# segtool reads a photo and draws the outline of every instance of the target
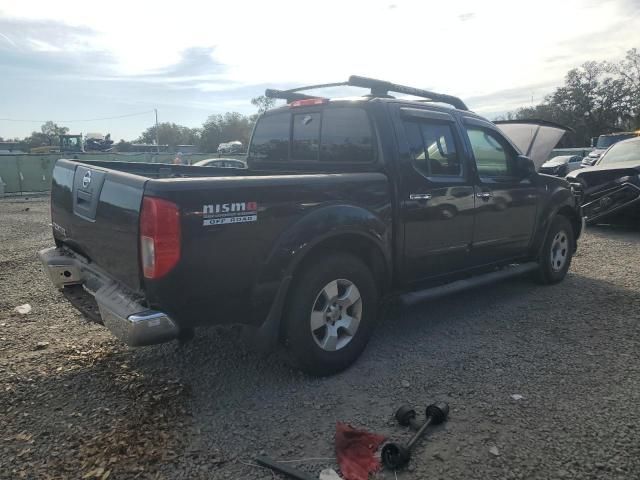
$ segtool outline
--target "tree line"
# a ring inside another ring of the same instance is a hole
[[[156,126],[154,125],[146,129],[134,143],[144,143],[151,144],[155,143],[157,137],[159,145],[168,145],[170,149],[175,150],[178,145],[195,145],[200,152],[208,153],[217,151],[219,144],[237,140],[247,147],[254,124],[259,115],[275,105],[275,100],[264,96],[259,96],[252,99],[251,103],[257,108],[257,113],[248,116],[235,112],[210,115],[200,128],[190,128],[172,123],[159,123],[157,127],[158,133],[156,138]],[[119,151],[127,151],[130,146],[122,139],[116,146]]]
[[[17,138],[13,139],[4,139],[0,136],[0,141],[14,142],[17,143],[20,150],[28,152],[30,148],[44,146],[57,146],[59,143],[59,136],[69,133],[69,128],[59,126],[52,121],[47,121],[41,126],[40,131],[33,131],[30,136],[21,139]]]
[[[640,129],[640,52],[634,48],[628,51],[622,60],[615,62],[585,62],[580,67],[572,69],[566,74],[563,85],[545,97],[542,103],[529,107],[523,107],[498,119],[539,119],[555,122],[572,128],[574,132],[565,142],[565,146],[588,146],[592,138],[602,134],[620,131],[632,131]]]
[[[170,150],[176,150],[178,145],[194,145],[203,153],[216,152],[220,143],[240,140],[246,147],[257,117],[275,104],[275,100],[262,96],[251,99],[252,104],[258,109],[257,113],[250,115],[244,115],[237,112],[210,115],[200,128],[191,128],[171,122],[158,123],[156,137],[156,125],[148,127],[139,137],[132,141],[121,140],[115,144],[114,150],[121,152],[127,152],[133,149],[133,144],[155,144],[157,140],[160,145],[168,145]],[[47,121],[41,126],[40,131],[35,131],[23,139],[15,139],[20,150],[29,152],[31,148],[46,146],[59,146],[60,136],[69,133],[69,127],[60,126],[52,121]]]

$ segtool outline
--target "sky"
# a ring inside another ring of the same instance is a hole
[[[48,119],[69,127],[72,133],[109,132],[115,140],[135,138],[155,121],[153,110],[157,109],[160,122],[168,121],[199,128],[209,115],[229,111],[256,113],[249,99],[262,94],[267,87],[280,88],[346,80],[352,73],[459,96],[473,110],[489,118],[539,101],[561,83],[567,71],[589,60],[619,60],[629,48],[640,47],[640,0],[537,0],[533,2],[490,0],[456,0],[278,1],[124,1],[96,2],[88,0],[76,1],[0,0],[0,138],[24,137]]]

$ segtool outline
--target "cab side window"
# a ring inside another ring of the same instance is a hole
[[[374,137],[369,119],[364,109],[345,107],[325,108],[322,115],[321,141],[320,162],[353,163],[370,162],[375,160]]]
[[[479,175],[487,177],[510,177],[515,175],[515,165],[516,153],[506,140],[492,130],[476,127],[466,127]]]
[[[428,177],[449,176],[462,176],[462,166],[460,156],[458,152],[452,127],[449,123],[432,121],[412,121],[404,121],[405,133],[409,144],[413,165],[419,172]]]

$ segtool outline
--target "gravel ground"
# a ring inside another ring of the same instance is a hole
[[[433,400],[447,400],[452,408],[449,422],[434,429],[416,450],[409,469],[396,474],[398,478],[485,479],[589,478],[626,479],[640,478],[640,323],[640,230],[594,226],[583,238],[568,278],[556,287],[541,287],[522,278],[403,310],[389,310],[360,361],[346,372],[330,378],[312,379],[288,368],[277,355],[266,356],[247,350],[234,330],[203,330],[186,346],[175,343],[132,350],[120,345],[100,326],[89,324],[51,287],[34,255],[38,249],[51,245],[47,198],[0,199],[0,478],[146,478],[269,479],[278,477],[254,464],[252,458],[261,451],[280,459],[313,459],[295,464],[316,475],[322,468],[334,467],[333,437],[337,420],[405,441],[411,435],[393,422],[392,411],[403,402],[422,408]],[[20,316],[12,309],[27,302],[34,308],[30,314]],[[394,472],[385,472],[375,478],[394,478]]]

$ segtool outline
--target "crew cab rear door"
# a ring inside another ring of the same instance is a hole
[[[463,125],[466,133],[465,137],[474,161],[477,175],[475,185],[476,204],[474,229],[471,254],[474,265],[479,266],[491,264],[522,256],[527,252],[535,226],[539,193],[536,183],[523,172],[518,171],[517,157],[519,153],[492,123],[477,117],[463,116]]]
[[[469,164],[465,160],[464,150],[459,128],[453,116],[445,111],[426,108],[396,106],[394,116],[400,156],[398,165],[400,224],[403,234],[404,255],[402,255],[402,275],[406,283],[420,282],[425,279],[451,273],[468,267],[470,246],[473,234],[474,210],[474,187]]]

